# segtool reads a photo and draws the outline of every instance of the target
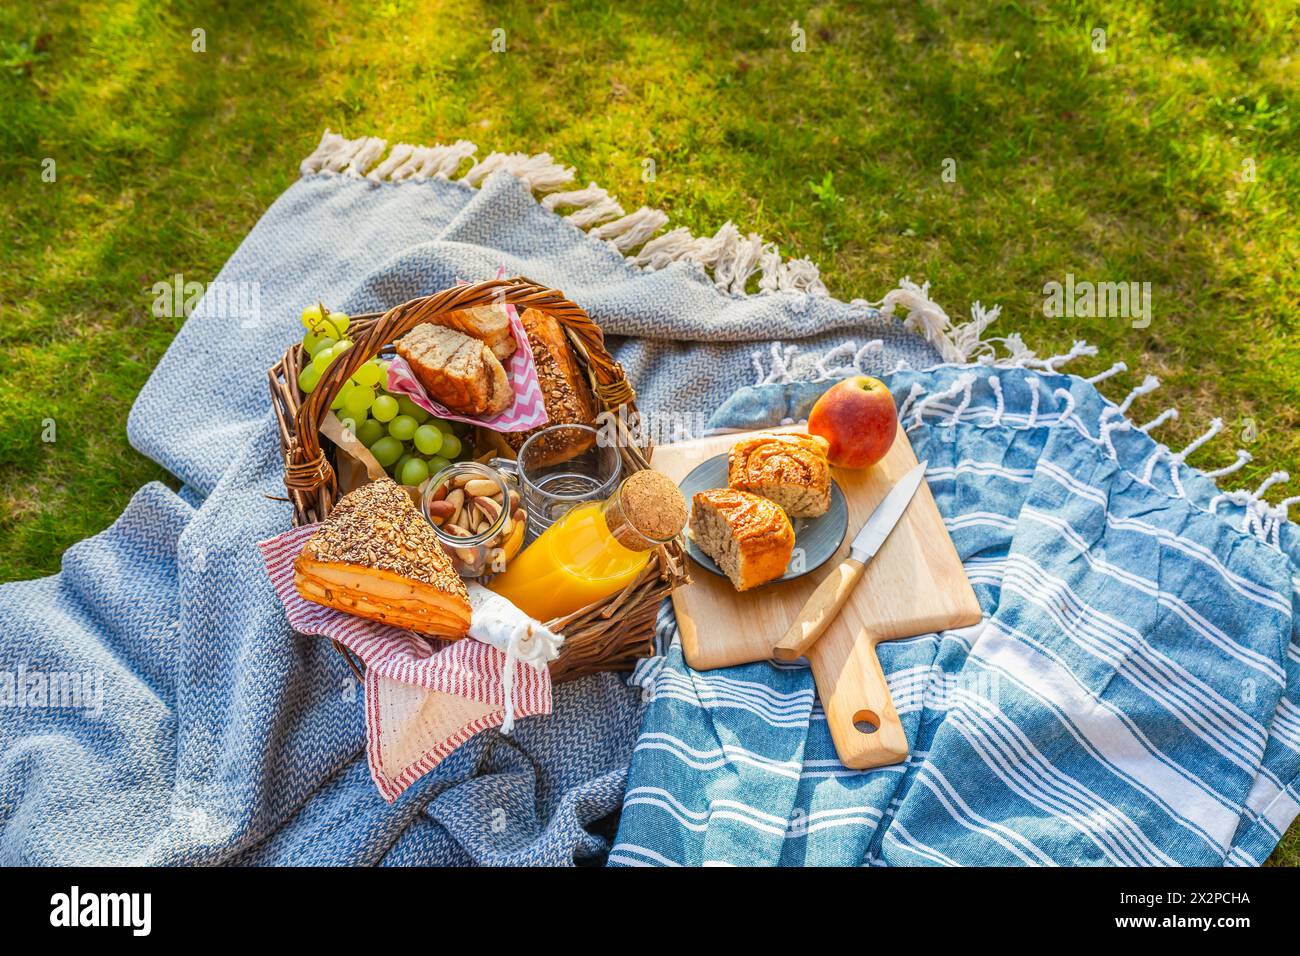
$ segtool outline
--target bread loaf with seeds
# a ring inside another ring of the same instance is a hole
[[[539,310],[528,309],[520,316],[532,350],[539,383],[543,394],[548,420],[542,428],[558,424],[594,425],[597,411],[596,400],[577,357],[570,346],[564,328],[557,319]],[[570,431],[569,440],[552,440],[550,447],[539,449],[540,456],[533,461],[536,466],[566,460],[585,451],[594,443],[594,435],[575,439]],[[527,439],[540,429],[504,434],[500,437],[509,449],[517,453]]]
[[[390,479],[384,477],[347,493],[309,539],[294,564],[294,585],[303,599],[361,617],[435,636],[453,638],[465,637],[472,618],[467,589],[429,525],[415,507],[409,495]]]

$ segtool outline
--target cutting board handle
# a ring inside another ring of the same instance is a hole
[[[908,758],[909,748],[907,738],[895,708],[876,650],[879,638],[864,629],[853,643],[851,653],[836,673],[815,673],[832,738],[841,761],[849,768],[866,769],[900,763]],[[818,670],[818,661],[814,660],[814,671]]]

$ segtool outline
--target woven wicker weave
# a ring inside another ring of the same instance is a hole
[[[285,460],[285,482],[297,525],[320,521],[328,515],[339,495],[333,463],[333,446],[319,434],[320,425],[338,391],[360,366],[417,325],[448,312],[510,302],[520,310],[531,308],[550,314],[561,323],[602,409],[611,413],[626,474],[647,467],[651,448],[635,446],[625,426],[635,411],[635,394],[620,365],[607,353],[602,332],[582,309],[558,292],[519,278],[459,286],[405,303],[386,312],[353,317],[348,332],[354,343],[322,376],[319,385],[305,397],[297,386],[297,377],[307,358],[300,344],[290,348],[268,374]],[[659,549],[636,579],[615,595],[546,624],[565,638],[561,654],[551,665],[553,679],[561,682],[599,671],[622,670],[649,654],[659,605],[673,588],[688,581],[681,539]],[[337,644],[356,671],[359,665]]]

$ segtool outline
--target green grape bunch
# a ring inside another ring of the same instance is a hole
[[[363,363],[337,393],[330,406],[344,425],[397,483],[416,488],[454,462],[474,457],[470,429],[466,424],[437,419],[407,396],[393,393],[387,389],[389,362],[378,355]],[[302,343],[307,360],[298,376],[298,385],[304,394],[312,393],[335,360],[355,344],[349,336],[350,316],[317,303],[302,309],[301,320],[306,331]]]

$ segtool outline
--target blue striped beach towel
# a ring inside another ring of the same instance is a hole
[[[736,864],[759,865],[1256,865],[1265,860],[1300,809],[1300,644],[1296,603],[1300,542],[1284,511],[1247,492],[1227,493],[1132,423],[1087,380],[1048,371],[949,365],[925,371],[900,370],[887,379],[941,511],[986,615],[978,626],[882,644],[879,653],[912,749],[906,764],[867,771],[846,770],[836,757],[807,666],[761,663],[699,673],[684,664],[670,609],[660,619],[664,654],[642,663],[634,675],[650,702],[633,758],[612,865]],[[733,403],[750,426],[756,408],[788,409],[789,386],[753,390]]]

